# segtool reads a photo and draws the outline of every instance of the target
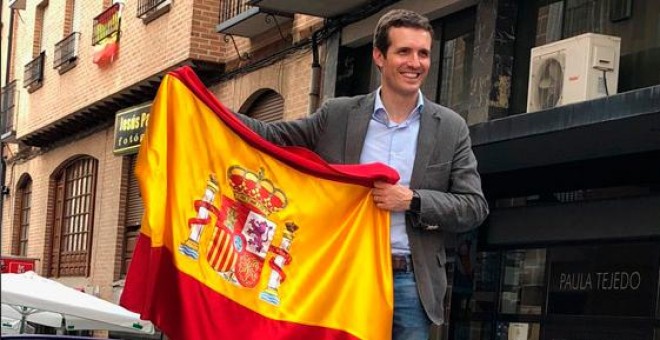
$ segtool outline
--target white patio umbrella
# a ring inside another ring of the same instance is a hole
[[[120,306],[74,289],[49,279],[40,276],[33,272],[29,272],[21,274],[2,274],[1,286],[2,318],[21,320],[21,328],[24,328],[26,320],[32,322],[52,327],[62,327],[67,330],[106,330],[150,334],[154,333],[153,325],[149,321],[141,320],[138,314],[131,312]]]

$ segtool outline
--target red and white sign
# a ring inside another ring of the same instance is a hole
[[[2,257],[0,260],[0,265],[1,273],[23,273],[29,271],[34,271],[36,259],[29,258],[13,257]]]

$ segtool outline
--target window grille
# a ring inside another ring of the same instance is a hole
[[[14,110],[16,99],[16,81],[13,81],[3,88],[1,92],[0,117],[0,126],[1,130],[0,133],[3,135],[9,133],[13,131],[13,122]]]
[[[141,18],[153,12],[158,9],[161,5],[169,1],[170,0],[139,0],[138,2],[137,17]]]
[[[36,58],[29,62],[25,65],[24,76],[24,87],[27,88],[40,83],[43,81],[44,70],[45,52],[41,52]]]
[[[79,32],[73,32],[65,38],[59,42],[55,44],[54,63],[54,68],[57,68],[69,62],[73,61],[77,58],[78,54],[77,47],[80,34]]]

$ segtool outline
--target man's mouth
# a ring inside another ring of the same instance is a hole
[[[421,74],[422,73],[416,72],[402,72],[401,75],[406,78],[415,80],[419,78]]]

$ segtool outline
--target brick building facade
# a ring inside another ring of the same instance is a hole
[[[658,286],[658,246],[638,245],[639,238],[660,242],[658,199],[660,191],[660,89],[660,63],[660,37],[654,25],[660,20],[658,1],[602,0],[500,0],[304,1],[270,0],[241,0],[22,0],[2,3],[1,82],[2,201],[0,253],[38,259],[36,272],[116,302],[139,225],[139,206],[132,166],[136,152],[116,153],[115,116],[152,100],[164,73],[183,65],[191,66],[219,100],[232,110],[270,120],[299,118],[308,115],[325,98],[371,92],[378,84],[378,73],[371,64],[371,34],[379,15],[391,7],[408,8],[429,16],[436,34],[429,77],[422,91],[428,98],[455,109],[468,121],[485,191],[493,212],[477,234],[457,236],[457,244],[471,244],[474,273],[464,274],[460,261],[449,255],[448,271],[460,273],[448,297],[447,311],[451,326],[435,337],[458,339],[500,339],[525,329],[527,339],[573,338],[600,324],[606,330],[600,338],[659,339],[660,309]],[[553,296],[558,297],[551,270],[559,256],[588,248],[607,253],[613,246],[626,250],[644,249],[650,271],[643,273],[656,287],[644,297],[652,304],[639,315],[610,315],[610,309],[585,310],[585,319],[568,310],[551,309]],[[588,32],[622,37],[617,90],[570,105],[559,104],[536,112],[527,112],[531,48]],[[534,294],[510,283],[524,281],[522,273],[534,273]]]
[[[223,71],[242,66],[231,43],[225,42],[216,29],[221,8],[219,0],[120,2],[119,52],[107,66],[94,63],[95,48],[91,44],[97,18],[114,5],[112,1],[67,1],[26,1],[24,7],[10,8],[3,2],[2,21],[2,63],[4,112],[3,119],[3,156],[6,160],[5,185],[9,192],[4,196],[2,214],[2,254],[22,256],[37,259],[37,272],[109,300],[117,301],[135,235],[127,212],[131,187],[135,182],[132,169],[135,154],[120,155],[113,152],[116,147],[114,120],[117,112],[152,100],[160,80],[166,72],[182,65],[191,65],[205,81],[216,79]],[[236,110],[254,101],[262,89],[270,89],[286,99],[279,119],[290,119],[307,115],[309,81],[300,80],[309,77],[310,52],[302,49],[285,58],[251,73],[216,83],[215,92],[226,105]],[[72,202],[70,208],[82,211],[68,213],[57,202],[68,199],[66,195],[58,198],[58,178],[81,159],[90,161],[93,166],[90,202]],[[256,51],[250,58],[266,55],[283,42],[272,29],[257,39],[235,37],[238,48]],[[85,245],[73,246],[69,253],[84,250],[78,264],[65,264],[64,255],[56,253],[67,251],[61,229],[67,223],[86,230],[85,237],[70,239]],[[306,39],[322,19],[301,15],[288,26],[287,41]],[[64,42],[72,51],[65,67],[58,67],[55,55],[61,52],[56,45]],[[152,5],[167,8],[159,13],[138,16],[143,8]],[[38,79],[29,84],[23,80],[36,72]],[[31,62],[41,58],[44,64],[35,70]],[[71,44],[67,40],[71,35],[79,35]]]

